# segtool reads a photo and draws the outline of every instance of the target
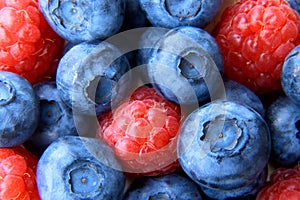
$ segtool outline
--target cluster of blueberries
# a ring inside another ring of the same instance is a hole
[[[177,0],[152,0],[48,1],[39,1],[41,10],[51,27],[67,41],[66,49],[58,65],[55,81],[38,83],[32,86],[23,78],[10,72],[0,72],[0,147],[11,147],[23,144],[40,157],[37,169],[37,179],[39,191],[42,199],[117,199],[209,199],[248,198],[256,195],[266,182],[270,160],[281,166],[292,166],[299,162],[300,156],[300,63],[299,47],[295,48],[286,58],[282,73],[283,94],[266,108],[259,97],[245,86],[233,81],[222,79],[223,59],[219,48],[214,38],[204,29],[221,9],[222,0],[183,1]],[[184,172],[155,177],[145,177],[134,180],[125,191],[126,178],[116,157],[109,147],[94,137],[97,129],[96,117],[110,110],[141,84],[148,84],[155,88],[163,97],[180,105],[188,115],[183,121],[178,137],[178,160]]]

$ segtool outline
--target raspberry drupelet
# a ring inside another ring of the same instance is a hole
[[[64,40],[53,31],[45,20],[39,9],[38,0],[0,0],[0,70],[13,72],[22,76],[32,83],[35,83],[51,79],[55,75],[57,64],[62,53],[64,45]]]
[[[214,34],[224,57],[224,73],[228,78],[244,84],[255,92],[260,94],[272,92],[281,89],[280,76],[284,59],[291,50],[300,43],[300,17],[296,11],[292,9],[285,0],[242,0],[226,8],[219,23],[214,31]]]
[[[128,101],[123,103],[113,111],[99,116],[100,128],[98,132],[99,139],[102,139],[112,146],[116,154],[122,162],[124,169],[124,171],[136,176],[143,175],[149,176],[167,174],[175,171],[178,167],[176,146],[177,142],[177,135],[180,127],[181,115],[180,107],[164,99],[152,88],[146,86],[142,86],[136,90]]]
[[[1,148],[0,151],[0,200],[12,200],[10,199],[18,200],[40,200],[40,198],[37,187],[36,178],[36,166],[38,161],[36,157],[27,150],[20,146],[10,148]]]

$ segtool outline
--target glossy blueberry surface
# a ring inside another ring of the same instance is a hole
[[[218,95],[221,94],[219,90],[223,82],[220,78],[221,72],[223,69],[223,59],[217,44],[212,36],[200,28],[188,26],[182,26],[169,31],[160,38],[155,44],[150,54],[149,59],[148,75],[151,82],[154,83],[156,89],[160,93],[167,99],[180,104],[192,104],[198,102],[205,102],[218,91]],[[176,92],[177,94],[171,93]]]
[[[0,147],[12,147],[17,146],[21,144],[27,140],[33,133],[37,127],[39,120],[39,102],[37,97],[33,89],[31,84],[24,78],[16,74],[9,72],[4,71],[0,71],[0,116],[1,120],[0,127]]]
[[[126,192],[124,199],[125,200],[150,199],[153,200],[202,200],[202,198],[197,185],[189,179],[181,175],[174,173],[166,175],[154,177],[145,177],[137,179],[132,183]]]
[[[291,166],[296,165],[300,158],[300,106],[293,103],[287,96],[281,96],[269,106],[266,115],[266,119],[270,129],[272,145],[272,154],[271,158],[278,164],[285,166]]]
[[[58,0],[44,0],[39,2],[39,6],[45,18],[53,29],[54,30],[65,39],[73,43],[77,43],[87,41],[91,41],[97,39],[104,39],[118,32],[122,24],[124,19],[125,5],[125,0],[116,0],[112,1],[108,0],[75,0],[71,1],[63,0],[64,1]]]
[[[282,69],[281,78],[282,87],[286,95],[291,98],[292,101],[297,104],[300,105],[300,52],[300,45],[294,48],[287,56],[284,61]]]
[[[107,146],[96,139],[90,138],[86,138],[75,136],[64,136],[49,145],[39,160],[37,167],[37,182],[40,195],[43,200],[63,199],[68,200],[72,200],[76,199],[81,200],[109,199],[114,200],[120,200],[122,196],[125,185],[125,177],[123,173],[111,167],[112,165],[120,167],[111,149]]]
[[[270,154],[271,149],[269,129],[263,118],[256,112],[241,104],[227,101],[214,101],[199,108],[189,115],[183,123],[179,133],[178,144],[178,153],[179,161],[183,169],[189,176],[193,180],[197,183],[208,197],[217,199],[240,198],[257,193],[265,181],[266,175],[266,168]],[[252,166],[255,159],[255,167]]]
[[[230,101],[233,101],[238,102],[244,105],[248,106],[252,108],[256,111],[262,116],[264,116],[265,110],[264,106],[262,102],[258,96],[255,93],[245,86],[237,82],[230,80],[225,80],[224,83],[226,94],[226,99]]]
[[[48,146],[50,144],[59,137],[66,135],[77,135],[77,131],[75,126],[73,117],[71,109],[65,105],[63,101],[61,100],[56,87],[56,83],[53,81],[49,82],[42,82],[34,85],[33,87],[39,99],[40,105],[40,111],[39,122],[38,126],[36,130],[31,137],[27,140],[25,144],[27,148],[39,155],[41,155]]]
[[[163,27],[167,28],[171,28],[188,25],[195,26],[203,28],[211,22],[214,17],[221,8],[223,0],[213,0],[215,1],[207,0],[187,0],[183,1],[179,0],[139,0],[141,4],[142,9],[144,9],[147,15],[148,20],[152,23],[153,26]]]
[[[126,57],[121,55],[120,51],[114,46],[106,42],[100,42],[86,43],[85,42],[73,46],[62,58],[59,63],[57,71],[56,82],[60,97],[75,113],[80,114],[93,115],[102,113],[107,111],[111,108],[112,100],[117,102],[122,99],[127,90],[129,78],[120,80],[122,76],[129,71],[130,66]]]

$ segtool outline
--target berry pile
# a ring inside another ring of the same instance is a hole
[[[218,199],[248,199],[263,200],[300,199],[300,73],[300,17],[299,13],[300,3],[296,0],[127,0],[100,0],[96,1],[80,0],[0,0],[0,200],[41,200],[150,199]]]

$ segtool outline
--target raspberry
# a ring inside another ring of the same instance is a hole
[[[300,166],[297,166],[293,168],[278,168],[274,171],[272,173],[270,177],[270,181],[269,184],[264,187],[258,194],[256,199],[259,200],[279,200],[283,199],[296,200],[300,199]]]
[[[181,117],[180,114],[180,107],[164,99],[152,88],[146,86],[142,86],[135,91],[128,102],[124,102],[113,111],[99,116],[99,121],[101,129],[97,133],[99,137],[113,147],[116,154],[122,162],[125,171],[130,174],[148,176],[159,175],[170,173],[174,171],[178,168],[177,154],[176,149],[177,134],[179,130]]]
[[[17,200],[38,200],[40,199],[37,187],[36,178],[36,172],[37,158],[28,151],[22,147],[18,146],[13,148],[1,148],[0,151],[0,200],[10,200],[12,199]]]
[[[224,57],[224,73],[228,78],[244,84],[255,92],[259,94],[272,92],[281,89],[280,76],[284,59],[287,54],[296,46],[300,43],[300,18],[296,11],[291,8],[285,0],[243,0],[233,5],[226,8],[221,17],[221,19],[215,30],[214,34]]]
[[[8,71],[16,73],[22,76],[32,83],[35,83],[51,79],[55,74],[58,61],[62,53],[64,45],[64,40],[53,31],[47,23],[39,9],[37,0],[0,0],[0,70]]]

